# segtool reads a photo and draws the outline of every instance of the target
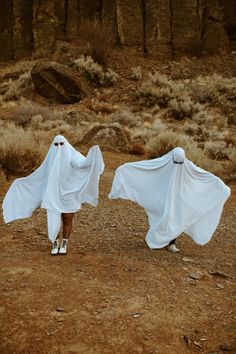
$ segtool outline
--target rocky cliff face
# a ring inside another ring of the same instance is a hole
[[[145,52],[165,57],[190,53],[197,54],[204,52],[212,54],[219,53],[229,50],[230,41],[236,41],[236,0],[230,0],[30,0],[1,0],[0,11],[0,61],[16,60],[26,57],[33,53],[38,56],[52,51],[56,41],[60,40],[79,41],[82,35],[80,31],[80,22],[85,19],[101,21],[113,37],[124,47],[130,47]]]

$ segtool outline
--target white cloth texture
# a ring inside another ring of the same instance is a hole
[[[78,211],[83,203],[88,203],[94,206],[98,204],[99,190],[99,179],[104,169],[104,164],[101,152],[99,146],[93,146],[89,151],[86,157],[74,149],[72,145],[62,135],[58,135],[54,139],[42,164],[29,176],[17,179],[11,185],[3,201],[3,213],[5,224],[14,220],[23,218],[30,217],[35,209],[39,207],[44,208],[48,211],[48,231],[50,240],[53,242],[57,236],[56,231],[58,229],[59,215],[61,218],[61,213],[70,213]],[[54,224],[53,219],[58,221]]]
[[[230,195],[230,188],[219,178],[211,173],[204,170],[197,166],[186,158],[184,150],[178,147],[172,150],[164,156],[155,159],[124,164],[117,169],[114,178],[111,191],[109,195],[110,199],[122,198],[134,201],[144,208],[147,214],[150,228],[146,236],[146,242],[150,248],[162,248],[168,245],[170,241],[176,238],[183,232],[188,235],[198,244],[203,245],[209,242],[219,223],[224,204]]]

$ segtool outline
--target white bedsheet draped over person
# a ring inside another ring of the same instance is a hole
[[[230,194],[230,188],[224,184],[222,180],[214,175],[198,167],[186,158],[183,148],[175,148],[164,156],[155,159],[131,163],[127,163],[119,167],[116,171],[111,191],[109,195],[110,199],[120,198],[132,200],[144,208],[147,214],[150,227],[146,237],[146,242],[150,248],[162,248],[168,245],[170,241],[174,239],[183,232],[190,236],[197,244],[204,245],[210,240],[219,222],[224,204]]]
[[[79,152],[74,149],[64,136],[59,135],[54,138],[45,159],[38,169],[37,169],[30,175],[26,177],[17,179],[13,182],[4,199],[3,204],[3,213],[5,224],[14,220],[22,218],[30,217],[35,209],[39,207],[44,208],[48,211],[48,231],[49,237],[52,242],[56,239],[61,223],[61,213],[73,213],[79,210],[83,203],[88,203],[94,206],[98,204],[99,188],[99,179],[104,169],[104,164],[101,152],[99,146],[95,146],[90,149],[86,158]]]

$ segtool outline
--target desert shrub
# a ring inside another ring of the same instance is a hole
[[[102,67],[97,63],[89,56],[85,57],[83,54],[82,56],[75,60],[73,64],[75,69],[77,70],[86,77],[89,81],[93,82],[98,85],[112,85],[117,82],[119,76],[111,69],[106,70],[108,71],[104,71]]]
[[[91,56],[94,61],[102,65],[106,65],[109,52],[112,47],[114,47],[114,40],[112,36],[110,31],[99,21],[84,20],[81,21],[79,26],[80,36],[80,45],[84,46],[84,55]]]
[[[181,100],[175,99],[171,99],[168,106],[169,110],[169,114],[176,119],[180,119],[179,120],[186,118],[186,117],[191,118],[195,113],[199,112],[202,108],[201,104],[197,103],[194,103],[191,99],[183,101],[181,98]]]
[[[142,73],[141,68],[142,67],[139,66],[131,68],[131,73],[130,78],[133,80],[137,80],[137,81],[142,79]]]
[[[32,117],[40,115],[43,119],[44,120],[50,120],[54,119],[54,115],[52,111],[47,107],[45,107],[33,102],[25,101],[20,104],[13,112],[12,117],[11,119],[17,124],[24,126],[29,125],[32,118]]]
[[[108,121],[113,123],[116,122],[120,124],[122,126],[126,126],[132,128],[136,126],[140,126],[142,124],[142,120],[139,114],[133,114],[131,111],[127,110],[123,110],[121,111],[117,111],[109,116]]]
[[[204,149],[207,155],[211,158],[215,160],[221,160],[225,159],[230,160],[233,162],[236,162],[236,148],[231,143],[228,147],[226,142],[222,140],[218,141],[209,141],[205,143]]]
[[[230,111],[236,107],[236,78],[225,78],[218,74],[215,74],[211,76],[200,76],[196,78],[196,85],[204,87],[205,92],[209,91],[208,92],[209,96],[211,97],[211,101],[215,104],[219,105],[222,109]]]
[[[35,63],[34,61],[22,60],[24,61],[18,61],[13,64],[14,65],[10,64],[2,67],[0,67],[0,76],[4,81],[10,79],[17,79],[20,75],[29,71],[30,71]]]
[[[165,154],[177,146],[182,147],[185,151],[187,158],[191,160],[195,163],[201,165],[207,158],[203,151],[199,148],[198,148],[197,144],[194,140],[187,136],[182,134],[171,131],[166,131],[155,136],[150,139],[146,146],[147,153],[150,158],[154,158],[159,157]]]
[[[157,72],[153,75],[149,73],[149,80],[143,83],[140,89],[137,93],[137,96],[141,98],[148,106],[151,106],[157,104],[161,107],[167,107],[171,99],[178,98],[183,98],[184,90],[184,85],[179,82],[175,82],[166,76]]]
[[[2,95],[0,103],[5,101],[18,100],[25,91],[33,88],[33,82],[31,77],[31,73],[32,72],[28,71],[19,76],[17,80],[14,80],[10,79],[6,84],[6,86],[4,94]]]
[[[38,164],[41,160],[41,150],[40,146],[36,143],[32,131],[25,130],[21,127],[17,127],[14,123],[8,123],[5,127],[3,126],[0,127],[0,166],[5,170],[14,172],[25,173],[31,172]]]
[[[212,102],[214,98],[214,91],[210,88],[206,87],[203,83],[198,83],[192,82],[191,84],[187,85],[187,89],[190,91],[190,95],[192,99],[194,102],[198,102],[203,104]]]

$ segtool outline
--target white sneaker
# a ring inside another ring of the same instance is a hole
[[[175,244],[171,244],[168,248],[169,251],[175,253],[175,252],[179,252],[180,251],[176,246]]]
[[[68,239],[64,239],[63,237],[62,242],[59,250],[59,254],[66,255],[64,254],[68,254],[67,253]]]
[[[57,240],[55,240],[52,245],[51,255],[54,255],[58,254],[59,248],[59,241]]]

